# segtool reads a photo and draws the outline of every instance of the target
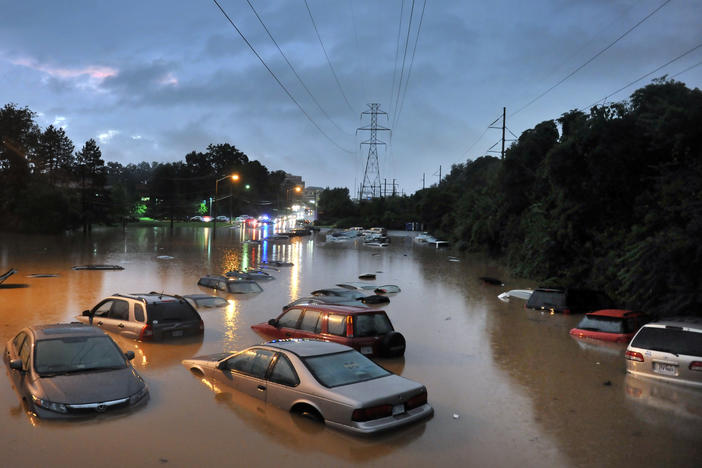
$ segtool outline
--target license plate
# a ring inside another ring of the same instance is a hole
[[[678,366],[674,364],[663,363],[659,362],[653,362],[653,371],[660,374],[665,375],[669,375],[674,376],[678,375]]]
[[[405,412],[404,404],[397,404],[399,405],[394,405],[392,409],[392,415],[395,416],[401,414]]]
[[[372,354],[372,346],[362,346],[360,350],[361,353],[364,354]]]
[[[177,330],[172,332],[172,336],[175,337],[183,336],[183,330]]]

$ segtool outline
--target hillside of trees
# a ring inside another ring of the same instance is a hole
[[[97,142],[90,138],[78,152],[64,130],[51,125],[42,131],[35,121],[36,114],[29,109],[8,103],[0,111],[0,216],[3,220],[2,229],[24,232],[57,232],[79,228],[88,231],[93,224],[114,224],[140,216],[176,220],[206,212],[209,200],[214,194],[216,180],[233,173],[240,174],[240,181],[234,184],[225,179],[218,183],[219,199],[233,195],[215,204],[218,214],[240,213],[253,205],[275,207],[285,195],[282,184],[286,174],[282,171],[270,171],[258,161],[252,161],[234,146],[227,144],[208,145],[206,152],[193,151],[187,154],[184,161],[168,163],[144,163],[123,165],[116,162],[105,162]]]
[[[454,243],[463,250],[488,252],[502,258],[518,276],[532,278],[548,285],[581,285],[603,290],[624,305],[663,315],[682,313],[702,314],[702,92],[671,80],[660,79],[634,92],[628,101],[594,108],[587,114],[575,110],[526,130],[506,152],[504,160],[488,156],[453,166],[449,175],[439,184],[405,197],[393,197],[352,204],[345,189],[327,190],[320,195],[320,217],[344,225],[379,225],[402,229],[407,221],[423,222],[427,230]]]

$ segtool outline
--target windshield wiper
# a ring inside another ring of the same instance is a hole
[[[65,370],[56,372],[44,373],[40,373],[40,377],[52,377],[71,374],[78,373],[91,372],[95,372],[111,370],[115,370],[124,368],[124,366],[104,366],[102,367],[83,368],[69,369]]]

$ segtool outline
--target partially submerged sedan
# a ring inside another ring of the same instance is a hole
[[[100,329],[78,323],[33,326],[23,329],[6,344],[5,359],[10,377],[27,411],[41,418],[67,418],[90,415],[134,407],[147,401],[149,392],[145,383],[129,362],[135,356],[131,350],[123,354],[115,342]]]
[[[330,297],[343,299],[348,302],[357,301],[367,305],[378,304],[386,304],[390,302],[388,297],[376,294],[366,295],[357,290],[353,290],[344,288],[325,288],[313,291],[309,294],[316,297]]]
[[[420,421],[433,415],[433,408],[427,403],[427,390],[423,385],[387,371],[353,349],[339,344],[312,340],[281,340],[250,347],[237,353],[217,354],[184,360],[183,365],[196,375],[215,380],[279,408],[313,417],[332,427],[360,434],[370,434],[395,428]]]

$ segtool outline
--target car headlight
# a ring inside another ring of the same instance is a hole
[[[148,394],[148,389],[146,385],[144,385],[140,390],[131,396],[129,400],[130,404],[134,404],[138,402]]]
[[[66,405],[61,403],[52,402],[48,400],[42,399],[32,395],[32,400],[33,398],[34,403],[41,407],[55,412],[64,413],[68,412]]]

